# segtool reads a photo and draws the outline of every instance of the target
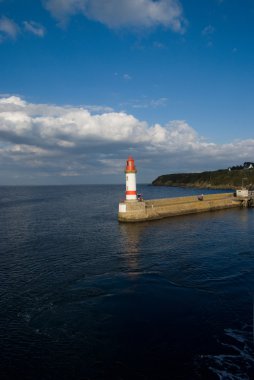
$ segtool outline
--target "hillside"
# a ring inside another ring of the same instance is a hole
[[[229,169],[213,171],[207,171],[200,173],[183,173],[163,175],[155,179],[152,184],[156,186],[166,186],[189,187],[201,188],[218,189],[234,189],[241,188],[243,185],[249,188],[253,188],[254,184],[254,168],[250,169],[230,170]]]

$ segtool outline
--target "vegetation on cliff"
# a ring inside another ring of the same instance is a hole
[[[239,170],[235,169],[228,168],[228,169],[213,171],[207,171],[200,173],[184,173],[172,174],[164,175],[160,176],[152,182],[153,185],[162,186],[192,187],[199,188],[222,189],[235,189],[240,188],[243,186],[252,189],[254,188],[254,169],[245,167]]]

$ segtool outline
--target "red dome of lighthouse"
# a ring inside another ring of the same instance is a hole
[[[137,171],[135,165],[134,158],[133,160],[132,156],[129,156],[126,162],[125,174],[126,173],[136,173]]]

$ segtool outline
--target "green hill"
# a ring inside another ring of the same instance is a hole
[[[237,170],[231,170],[229,169],[213,171],[207,171],[200,173],[183,173],[163,175],[155,179],[151,184],[158,186],[166,186],[189,187],[201,188],[220,189],[234,189],[241,188],[242,185],[252,189],[254,188],[254,168],[248,169],[244,169]]]

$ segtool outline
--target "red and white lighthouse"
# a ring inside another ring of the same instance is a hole
[[[134,159],[130,156],[129,156],[126,163],[125,174],[126,172],[126,201],[133,201],[137,200],[136,181],[136,173],[137,171],[135,165]]]

